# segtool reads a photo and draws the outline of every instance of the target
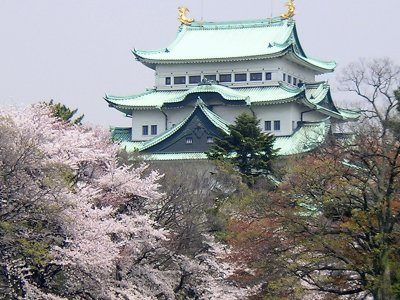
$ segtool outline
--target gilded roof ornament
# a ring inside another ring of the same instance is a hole
[[[194,21],[194,19],[190,18],[188,18],[186,14],[190,11],[189,10],[187,7],[181,6],[178,9],[179,16],[178,19],[181,23],[182,25],[186,25],[190,26]]]
[[[286,5],[288,8],[287,12],[281,15],[282,18],[287,19],[292,18],[295,14],[295,7],[294,0],[288,0],[288,3],[287,1]]]

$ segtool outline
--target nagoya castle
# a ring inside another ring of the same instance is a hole
[[[181,23],[176,38],[168,47],[157,50],[133,50],[136,59],[145,66],[155,71],[155,87],[140,94],[129,96],[115,96],[107,95],[105,99],[109,105],[132,119],[132,126],[128,128],[112,128],[112,135],[129,152],[138,151],[148,160],[206,159],[205,153],[213,143],[216,136],[229,132],[228,125],[233,123],[238,115],[244,112],[256,116],[264,132],[276,135],[275,147],[280,155],[292,155],[310,151],[320,145],[339,123],[358,120],[359,116],[357,111],[339,108],[333,102],[329,85],[325,82],[317,82],[315,76],[335,71],[336,63],[332,61],[325,61],[308,56],[301,46],[293,16],[295,11],[293,0],[288,2],[288,11],[279,17],[257,20],[222,22],[197,22],[187,16],[188,10],[184,7],[179,7],[179,19]]]

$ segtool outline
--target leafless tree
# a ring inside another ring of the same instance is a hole
[[[382,59],[362,60],[348,65],[343,71],[339,79],[341,85],[340,90],[348,92],[357,95],[360,102],[363,106],[361,109],[364,117],[370,120],[374,120],[377,125],[381,127],[383,135],[386,133],[386,126],[393,115],[397,105],[397,101],[395,96],[394,91],[399,88],[400,82],[400,67],[394,63],[391,59],[387,58]]]
[[[151,165],[165,175],[160,183],[165,196],[161,202],[153,209],[153,213],[155,220],[165,227],[175,232],[174,247],[177,252],[190,255],[194,255],[202,251],[203,239],[203,235],[218,231],[221,227],[220,221],[216,215],[219,205],[226,198],[239,190],[241,180],[239,176],[223,172],[217,172],[214,165],[206,161],[190,162],[185,161],[181,162],[174,162],[154,163]]]

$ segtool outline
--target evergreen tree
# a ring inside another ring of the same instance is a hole
[[[260,128],[260,121],[254,116],[244,113],[237,117],[234,124],[229,126],[230,134],[225,134],[220,138],[215,138],[215,146],[213,146],[207,154],[209,159],[218,160],[230,160],[233,165],[237,167],[240,173],[246,176],[257,176],[261,174],[267,174],[271,172],[271,160],[276,156],[277,150],[273,148],[275,137],[271,134],[262,132]]]
[[[78,125],[82,125],[82,121],[84,117],[84,115],[77,116],[74,120],[73,118],[76,114],[78,110],[79,109],[76,109],[72,110],[63,104],[59,103],[54,103],[54,101],[50,99],[50,103],[46,103],[51,109],[55,117],[59,119],[63,120],[72,124]]]

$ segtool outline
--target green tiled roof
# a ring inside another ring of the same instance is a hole
[[[337,63],[331,62],[326,62],[307,57],[301,46],[297,35],[296,26],[294,21],[280,18],[235,22],[195,22],[190,26],[182,25],[179,29],[178,34],[174,42],[166,48],[151,51],[133,50],[134,55],[142,62],[153,68],[156,64],[167,63],[233,61],[279,57],[287,54],[294,55],[293,58],[315,70],[323,72],[333,71]]]
[[[205,153],[201,152],[195,152],[191,153],[171,153],[151,154],[142,154],[141,156],[144,160],[153,161],[163,161],[184,160],[205,160],[207,159],[207,155]]]
[[[312,123],[305,123],[290,136],[286,137],[277,137],[274,145],[275,149],[279,149],[278,155],[291,155],[303,153],[308,152],[314,149],[324,142],[327,135],[329,131],[330,125],[329,118],[320,122]]]
[[[329,85],[324,82],[318,82],[320,83],[310,84],[306,84],[305,94],[308,101],[314,104],[318,104],[319,103],[326,97],[328,92],[330,89]]]
[[[120,143],[121,147],[122,148],[126,150],[126,151],[131,153],[133,152],[140,151],[144,143],[145,142],[139,141],[133,141],[127,140]]]
[[[360,111],[356,111],[351,109],[348,109],[338,108],[338,110],[345,121],[346,120],[350,120],[348,121],[354,120],[358,120],[360,118],[361,114],[361,112]]]
[[[237,88],[233,89],[222,85],[214,84],[200,85],[187,90],[163,91],[151,90],[141,94],[122,97],[108,95],[104,98],[109,104],[117,108],[126,109],[136,109],[140,108],[144,109],[149,108],[161,108],[164,104],[173,103],[177,103],[183,101],[188,95],[196,93],[219,93],[225,100],[234,101],[245,101],[249,104],[264,104],[283,103],[292,100],[304,90],[293,86],[288,86],[282,83],[276,86],[255,87],[243,88]]]
[[[132,129],[131,127],[127,128],[115,127],[113,128],[111,128],[111,133],[114,140],[119,141],[127,141],[131,140],[132,134]]]
[[[305,93],[306,97],[302,99],[302,103],[309,107],[326,115],[340,120],[347,121],[355,121],[359,119],[361,115],[359,111],[347,109],[342,109],[335,106],[332,99],[330,90],[330,86],[324,82],[319,82],[321,83],[307,84],[306,85]]]
[[[309,107],[334,118],[344,120],[357,120],[360,115],[358,112],[347,110],[338,110],[333,103],[330,93],[330,86],[324,82],[308,84],[301,88],[288,85],[284,83],[274,86],[239,88],[231,88],[217,84],[205,84],[199,85],[188,90],[170,91],[163,91],[151,90],[141,94],[137,95],[123,97],[111,96],[106,96],[105,100],[113,107],[123,112],[127,113],[133,110],[144,109],[157,109],[162,108],[165,104],[178,103],[184,101],[188,95],[199,93],[219,93],[225,100],[232,101],[245,101],[247,105],[263,105],[278,104],[298,101]],[[323,104],[324,101],[330,105]]]

